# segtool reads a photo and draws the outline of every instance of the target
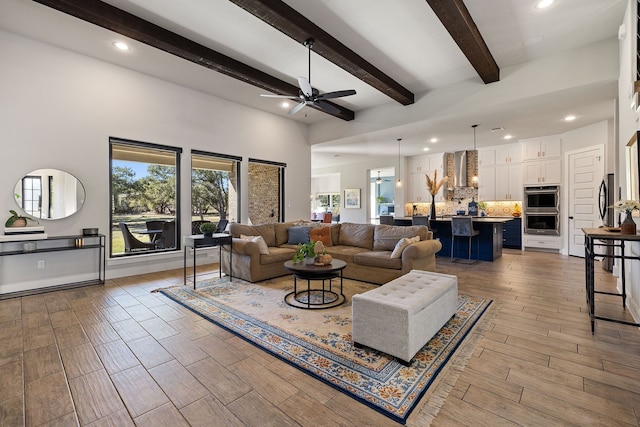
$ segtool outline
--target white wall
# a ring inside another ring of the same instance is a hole
[[[370,221],[369,214],[368,204],[371,198],[370,190],[370,172],[380,170],[386,168],[395,167],[398,163],[397,157],[380,156],[378,157],[368,157],[361,162],[347,165],[342,165],[331,167],[314,169],[312,172],[313,176],[321,176],[325,174],[330,174],[339,175],[339,179],[341,195],[344,196],[344,189],[361,189],[361,205],[360,209],[344,209],[344,199],[340,211],[340,222],[365,223]],[[406,168],[405,159],[402,158],[400,175],[402,180],[403,188],[396,188],[394,200],[396,216],[401,216],[404,211],[404,191],[407,185],[406,178]]]
[[[190,150],[195,149],[218,153],[242,156],[242,220],[247,220],[247,161],[249,157],[286,163],[286,219],[308,218],[310,179],[310,150],[304,133],[307,129],[290,120],[265,113],[120,67],[6,32],[0,30],[0,51],[3,55],[0,70],[0,125],[2,130],[3,166],[0,170],[0,211],[9,216],[9,209],[16,209],[13,199],[13,186],[25,173],[38,168],[57,168],[71,173],[83,183],[87,193],[85,205],[77,214],[67,219],[44,222],[45,230],[50,235],[78,234],[84,227],[98,227],[101,233],[109,234],[109,136],[183,147],[182,165],[182,230],[189,230],[190,180]],[[75,270],[80,265],[71,259],[77,254],[71,256],[39,254],[37,258],[52,258],[45,270],[35,271],[35,255],[0,257],[0,292],[54,283],[57,279],[49,277],[54,264]],[[182,267],[182,252],[108,261],[107,278]]]
[[[640,128],[639,121],[640,116],[637,111],[630,108],[633,87],[635,66],[633,62],[635,58],[635,46],[634,39],[636,35],[635,24],[636,0],[628,0],[628,5],[623,24],[626,30],[626,35],[619,43],[620,52],[619,99],[619,111],[618,150],[618,182],[622,189],[622,194],[625,199],[633,196],[627,192],[626,154],[626,144]],[[628,295],[627,304],[636,321],[640,321],[640,283],[637,279],[640,275],[640,261],[627,261],[626,270],[627,278],[626,282]],[[626,245],[626,255],[640,257],[640,246],[637,242]],[[616,273],[620,272],[619,261],[616,261]],[[640,222],[636,216],[636,222],[640,227]],[[619,278],[619,289],[621,289],[621,283]]]

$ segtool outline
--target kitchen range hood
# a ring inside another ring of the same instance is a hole
[[[446,174],[450,177],[448,188],[471,187],[475,185],[469,182],[469,177],[475,176],[477,169],[477,150],[466,150],[464,151],[457,151],[453,153],[445,153],[445,163],[448,167]]]

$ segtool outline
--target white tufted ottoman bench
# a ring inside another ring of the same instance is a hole
[[[389,354],[408,364],[414,356],[446,323],[457,311],[457,276],[416,270],[412,271],[375,289],[352,297],[352,331],[354,346],[366,346]]]

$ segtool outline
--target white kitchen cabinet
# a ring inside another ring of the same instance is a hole
[[[560,184],[562,176],[561,172],[562,166],[562,162],[560,158],[554,159],[524,162],[523,163],[523,180],[525,185],[550,184]]]
[[[496,199],[496,193],[495,166],[482,166],[478,168],[478,197],[479,201],[491,201]]]
[[[524,234],[522,241],[524,247],[527,248],[550,249],[554,249],[559,250],[562,245],[561,237],[559,236],[536,235]]]
[[[496,147],[495,152],[495,165],[502,164],[518,163],[522,161],[522,149],[520,143],[516,143],[514,144],[509,144],[502,146]]]
[[[414,156],[409,158],[408,163],[408,173],[412,173],[425,172],[429,169],[429,158],[425,154],[421,156]]]
[[[522,163],[517,164],[503,165],[497,165],[495,168],[495,200],[522,200],[522,188],[523,184],[522,169]]]
[[[479,149],[478,152],[478,165],[479,167],[484,166],[491,166],[495,164],[495,152],[496,150],[492,148],[493,149]]]
[[[420,173],[413,173],[409,175],[408,195],[408,202],[431,202],[431,197],[426,187],[425,173]]]
[[[530,140],[522,142],[522,155],[523,161],[538,160],[549,158],[557,158],[561,156],[561,139],[557,138],[549,138],[551,139]]]

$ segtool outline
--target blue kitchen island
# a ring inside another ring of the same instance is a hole
[[[477,236],[473,237],[471,248],[471,258],[486,261],[494,261],[502,255],[504,223],[512,220],[512,217],[473,217],[473,227],[481,233]],[[430,220],[429,227],[434,233],[434,238],[439,239],[442,245],[442,249],[435,256],[447,257],[451,257],[451,217],[440,217]],[[455,241],[454,254],[454,258],[468,258],[468,238],[462,237],[456,237]]]

